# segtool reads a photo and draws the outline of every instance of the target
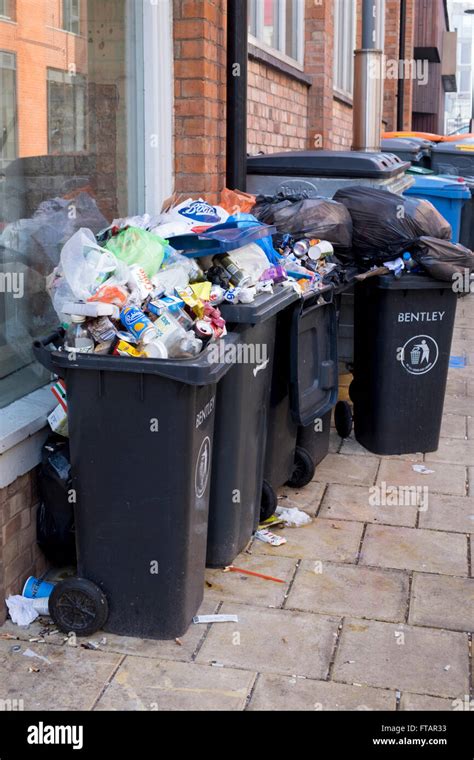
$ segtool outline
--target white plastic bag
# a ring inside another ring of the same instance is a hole
[[[60,265],[58,273],[63,275],[74,297],[72,300],[87,301],[106,280],[118,284],[125,284],[128,278],[128,266],[117,259],[114,254],[98,245],[94,235],[91,231],[85,228],[81,228],[70,238],[61,251]]]

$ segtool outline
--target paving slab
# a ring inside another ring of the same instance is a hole
[[[419,527],[452,532],[468,533],[474,530],[474,497],[464,497],[450,496],[438,494],[430,494],[428,501],[428,509],[425,511],[420,511],[419,522]]]
[[[345,619],[332,673],[333,680],[452,698],[469,693],[468,634],[382,622]]]
[[[467,425],[468,417],[454,414],[444,414],[441,427],[441,436],[445,438],[453,438],[465,440],[467,436]]]
[[[280,557],[305,558],[316,560],[331,560],[343,562],[355,562],[357,558],[364,525],[356,522],[330,520],[316,517],[311,524],[297,528],[285,528],[277,533],[287,538],[287,543],[277,547],[256,540],[252,546],[252,555],[268,555],[274,557]]]
[[[326,679],[328,674],[340,619],[306,613],[272,609],[266,609],[244,605],[225,603],[221,609],[222,613],[238,614],[239,623],[225,624],[213,624],[209,633],[195,661],[205,664],[215,661],[227,667],[234,667],[264,673],[275,673],[304,676],[317,679]]]
[[[467,575],[468,568],[467,561],[467,541],[465,535],[428,530],[376,525],[369,525],[364,538],[360,560],[360,564],[367,565],[389,567],[452,575]]]
[[[320,464],[316,469],[315,480],[324,483],[337,483],[359,485],[373,485],[379,466],[379,459],[373,456],[356,457],[342,454],[329,454]]]
[[[293,584],[285,604],[285,608],[339,616],[349,615],[353,617],[370,618],[395,622],[404,620],[408,594],[408,574],[402,571],[386,570],[325,562],[318,564],[305,559],[299,567]]]
[[[71,646],[48,646],[25,642],[18,643],[0,639],[0,700],[9,699],[23,700],[24,711],[50,711],[62,710],[66,711],[91,710],[106,683],[112,676],[122,659],[120,655],[93,651]],[[45,658],[48,662],[36,657],[29,657],[22,654],[28,649]],[[21,646],[21,652],[11,653],[11,646],[15,644]],[[29,672],[29,669],[39,669],[39,672]]]
[[[437,452],[432,452],[428,455],[431,462],[442,462],[459,464],[470,465],[474,462],[474,440],[470,439],[440,438],[439,445]]]
[[[374,454],[363,446],[354,438],[354,434],[351,434],[350,438],[344,439],[339,453],[346,455],[363,456],[369,456],[374,457]],[[423,462],[423,453],[416,453],[414,454],[396,455],[392,458],[415,462]]]
[[[92,638],[99,641],[104,636],[107,642],[102,649],[108,652],[115,652],[126,655],[131,655],[139,657],[167,659],[190,662],[195,651],[206,634],[206,626],[191,623],[186,633],[177,640],[171,640],[163,641],[122,636],[105,632],[97,632]],[[197,613],[202,615],[216,613],[218,606],[218,600],[206,599],[201,606]]]
[[[233,562],[234,566],[251,571],[269,575],[284,581],[284,583],[279,583],[235,572],[225,572],[219,569],[215,570],[207,569],[206,576],[205,599],[209,601],[219,601],[224,600],[246,602],[259,606],[273,606],[278,607],[282,605],[296,567],[296,560],[287,557],[259,555],[257,552],[253,551],[252,555],[244,554],[239,555]]]
[[[444,414],[456,414],[466,416],[472,414],[472,400],[465,396],[447,395],[446,394],[444,404]]]
[[[385,690],[368,687],[360,687],[328,681],[320,681],[276,675],[265,674],[259,676],[248,707],[249,711],[339,711],[396,710],[396,696],[394,691]]]
[[[406,692],[402,694],[400,701],[400,710],[405,711],[452,711],[455,700],[429,696],[425,695],[411,694]]]
[[[407,526],[415,527],[417,518],[418,506],[410,504],[396,507],[372,505],[370,500],[372,486],[351,486],[336,484],[329,484],[324,496],[319,514],[323,518],[333,518],[345,520]]]
[[[428,626],[470,632],[474,631],[474,579],[414,573],[411,593],[409,623],[416,625]]]
[[[461,465],[432,462],[430,467],[429,459],[431,455],[427,454],[425,464],[427,469],[432,469],[433,473],[423,474],[415,471],[411,463],[404,461],[384,458],[381,463],[377,478],[378,485],[384,482],[388,485],[417,486],[426,487],[432,492],[444,493],[462,496],[466,495],[466,467]]]
[[[295,489],[287,487],[282,487],[278,492],[278,505],[285,508],[291,508],[296,507],[305,511],[312,516],[316,514],[319,508],[325,489],[325,484],[319,482],[313,481],[306,486],[300,489]]]
[[[257,674],[251,672],[169,661],[151,660],[135,657],[127,657],[122,664],[97,704],[96,710],[131,711],[202,711],[243,710]]]

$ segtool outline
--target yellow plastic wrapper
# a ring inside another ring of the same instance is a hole
[[[193,292],[195,296],[199,299],[203,301],[209,301],[210,299],[211,290],[212,286],[211,282],[205,281],[207,282],[198,282],[190,285],[190,288]]]
[[[190,286],[189,288],[185,289],[176,289],[177,293],[182,300],[192,311],[195,316],[199,319],[203,318],[205,313],[204,304],[200,298],[196,297]]]

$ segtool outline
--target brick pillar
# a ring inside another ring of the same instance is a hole
[[[226,0],[174,0],[175,115],[175,191],[180,192],[215,194],[225,186],[225,166],[226,114],[225,109],[226,87]]]
[[[320,3],[313,0],[306,0],[305,47],[305,72],[313,77],[313,83],[309,91],[308,100],[308,149],[320,148],[325,149],[330,149],[332,145],[333,113],[333,68],[334,46],[334,28],[333,3],[324,1]],[[314,140],[321,137],[321,144]]]

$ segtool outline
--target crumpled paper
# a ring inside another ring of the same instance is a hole
[[[10,595],[5,601],[11,618],[14,623],[20,626],[27,626],[37,618],[39,614],[34,605],[34,599],[25,597],[18,595],[14,596]]]

